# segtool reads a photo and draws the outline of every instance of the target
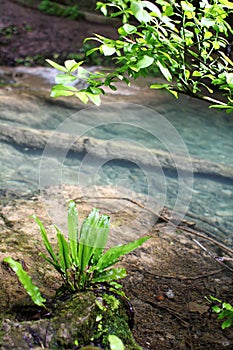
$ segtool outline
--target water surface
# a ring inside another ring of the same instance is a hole
[[[181,97],[178,101],[165,92],[149,91],[138,84],[131,90],[130,94],[126,94],[124,88],[117,94],[108,96],[105,101],[113,103],[132,103],[147,107],[155,111],[155,116],[162,115],[176,129],[183,140],[191,157],[208,161],[229,165],[233,165],[233,117],[209,108],[207,104],[187,97]],[[84,107],[80,104],[71,104],[61,101],[50,100],[48,96],[48,89],[55,72],[49,69],[49,81],[42,76],[46,73],[42,68],[34,75],[35,70],[29,71],[17,68],[15,75],[21,74],[21,78],[13,78],[25,86],[7,87],[1,89],[0,119],[2,124],[31,128],[38,130],[55,130],[72,115],[77,114]],[[215,178],[199,174],[195,176],[192,188],[186,188],[193,196],[187,212],[197,218],[198,225],[212,232],[227,244],[233,245],[232,231],[233,227],[233,181],[216,176]],[[62,183],[77,184],[80,180],[80,174],[84,177],[87,184],[108,185],[127,188],[139,193],[148,194],[148,176],[141,167],[129,160],[120,159],[110,159],[97,168],[94,164],[82,168],[83,158],[69,153],[61,164],[59,159],[51,159],[50,166],[62,168]],[[1,167],[1,189],[17,193],[29,193],[39,190],[39,167],[43,151],[26,147],[20,148],[12,144],[2,143],[0,155]],[[98,126],[92,127],[93,120],[86,118],[78,119],[78,126],[81,132],[88,129],[88,124],[92,125],[85,136],[107,140],[123,138],[139,144],[146,148],[167,150],[167,145],[162,142],[155,135],[154,126],[155,120],[151,118],[151,126],[147,119],[145,129],[117,123],[109,125],[105,123],[106,119],[99,115],[96,121]],[[149,174],[156,200],[163,202],[168,206],[173,207],[179,189],[177,183],[177,174],[168,171],[162,174]],[[111,112],[107,119],[111,120]],[[64,131],[72,133],[72,129]],[[95,174],[93,181],[93,170]]]

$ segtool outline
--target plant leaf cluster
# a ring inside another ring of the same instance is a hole
[[[80,14],[78,6],[74,5],[75,6],[65,6],[61,4],[57,3],[53,1],[47,0],[42,0],[39,5],[38,8],[39,10],[44,12],[49,15],[59,16],[62,17],[66,17],[74,20],[79,18],[82,17],[81,12]]]
[[[124,267],[111,267],[118,262],[122,256],[130,252],[138,247],[151,237],[147,236],[143,237],[124,245],[120,245],[112,247],[105,251],[110,227],[110,219],[108,215],[99,215],[99,210],[94,208],[86,218],[79,229],[78,212],[75,202],[71,201],[68,207],[68,238],[55,226],[57,237],[57,247],[55,248],[51,245],[45,228],[40,220],[35,215],[34,218],[39,227],[43,242],[47,252],[47,255],[41,252],[40,254],[60,275],[63,281],[62,291],[71,293],[92,288],[97,284],[105,283],[115,290],[121,289],[121,285],[116,281],[123,278],[127,275]],[[39,290],[32,282],[26,271],[23,270],[21,264],[9,257],[3,260],[9,264],[16,274],[35,304],[43,307],[45,300],[41,295]]]
[[[217,297],[210,296],[209,299],[207,298],[208,301],[212,303],[214,302],[215,305],[211,306],[212,311],[216,313],[218,315],[218,319],[223,321],[221,327],[223,329],[227,328],[233,325],[233,306],[229,303],[223,302],[223,301],[216,298]]]
[[[130,78],[136,79],[140,76],[154,75],[159,71],[167,82],[155,83],[149,86],[153,89],[166,89],[177,98],[180,92],[212,103],[212,107],[222,108],[229,112],[233,112],[233,86],[232,82],[233,70],[233,63],[231,59],[231,44],[227,38],[233,35],[233,30],[227,21],[229,16],[233,11],[232,3],[226,0],[203,0],[198,3],[193,1],[177,1],[159,0],[154,3],[150,1],[130,0],[116,0],[109,2],[97,2],[97,8],[105,15],[120,16],[123,25],[118,28],[118,38],[114,40],[97,34],[93,37],[85,40],[94,40],[99,44],[86,54],[91,55],[97,51],[105,57],[111,57],[115,63],[115,69],[109,72],[93,73],[81,69],[82,62],[66,61],[64,66],[59,66],[54,62],[47,60],[52,66],[64,73],[58,75],[57,83],[52,89],[52,97],[76,95],[82,102],[87,103],[89,99],[98,106],[100,103],[99,95],[104,93],[104,85],[116,91],[116,82],[120,80],[130,85]],[[76,79],[83,79],[87,84],[86,88],[81,90],[69,85]],[[219,89],[222,95],[220,99],[211,97],[215,89]]]

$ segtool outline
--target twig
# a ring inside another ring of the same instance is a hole
[[[204,234],[191,229],[192,228],[187,228],[183,226],[179,225],[179,228],[186,232],[197,236],[207,240],[209,241],[215,245],[219,246],[222,249],[226,251],[231,254],[233,254],[233,250],[230,248],[226,246],[220,242],[210,237],[206,236],[206,233]]]
[[[155,277],[167,279],[187,280],[195,280],[208,277],[219,273],[225,270],[223,269],[217,269],[219,270],[215,270],[208,273],[195,276],[192,277],[188,276],[190,277],[179,276],[163,275],[151,273],[147,271],[143,272],[150,275],[153,275]]]
[[[218,263],[222,266],[227,269],[231,272],[233,273],[233,269],[228,266],[224,264],[220,258],[215,256],[213,253],[208,250],[199,242],[195,239],[192,240],[202,249],[211,257]]]
[[[189,326],[189,322],[185,321],[180,315],[180,314],[169,307],[160,303],[156,303],[152,301],[143,299],[141,299],[141,301],[153,307],[154,308],[160,308],[167,311],[172,315],[176,317],[182,324],[183,326],[187,327]]]

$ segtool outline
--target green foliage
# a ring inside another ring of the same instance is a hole
[[[64,66],[58,64],[48,59],[46,61],[55,68],[64,74],[57,74],[56,81],[57,85],[53,86],[51,93],[51,97],[70,96],[75,96],[79,98],[82,102],[86,104],[90,99],[95,105],[100,105],[101,101],[100,98],[100,94],[104,92],[102,88],[98,88],[102,84],[102,80],[104,77],[104,73],[96,73],[94,74],[89,71],[81,66],[83,61],[77,63],[75,60],[66,60]],[[83,82],[88,86],[85,88],[80,90],[74,86],[69,85],[79,81]]]
[[[124,346],[120,338],[115,335],[111,334],[108,337],[108,338],[110,345],[110,349],[113,350],[124,350]]]
[[[31,278],[23,268],[21,264],[10,257],[4,258],[4,262],[9,264],[12,269],[17,275],[19,279],[19,280],[23,285],[25,289],[32,299],[35,304],[39,306],[45,306],[44,303],[46,300],[42,297],[38,288],[32,283]]]
[[[159,89],[166,89],[176,97],[183,93],[212,103],[212,107],[222,108],[229,112],[233,112],[233,63],[230,57],[231,53],[231,43],[227,40],[233,33],[232,29],[228,22],[228,17],[233,11],[232,3],[226,0],[204,0],[200,2],[188,1],[179,1],[158,0],[155,4],[149,1],[131,0],[116,0],[109,2],[97,2],[97,8],[105,15],[120,16],[123,25],[118,28],[118,36],[116,40],[104,37],[98,34],[85,40],[95,40],[99,46],[91,49],[87,54],[91,56],[97,52],[106,57],[111,57],[116,65],[114,71],[94,74],[86,74],[87,87],[81,91],[81,96],[77,90],[70,91],[65,82],[62,87],[55,85],[52,90],[52,97],[74,95],[86,103],[90,98],[89,94],[93,88],[97,96],[105,92],[101,89],[105,86],[116,89],[115,83],[120,80],[129,85],[129,78],[137,79],[140,75],[144,77],[155,74],[158,70],[168,83],[163,82],[152,84],[150,88]],[[217,88],[221,91],[222,99],[217,99],[210,97]],[[79,79],[80,72],[65,72]],[[100,103],[99,99],[95,96],[94,102]],[[53,67],[55,62],[48,61]]]
[[[74,20],[75,19],[82,17],[77,6],[63,6],[55,2],[48,0],[42,0],[38,8],[42,11],[49,15],[51,15],[65,17],[69,18]]]
[[[71,201],[68,207],[68,241],[61,231],[55,226],[57,234],[57,249],[53,248],[49,241],[47,233],[41,221],[37,217],[33,217],[39,226],[43,242],[48,254],[40,253],[41,256],[61,275],[63,282],[62,290],[70,292],[81,291],[90,288],[99,283],[105,283],[115,290],[122,287],[116,281],[126,276],[126,272],[124,268],[115,268],[111,266],[120,261],[120,257],[132,251],[149,239],[149,236],[143,237],[127,244],[113,247],[104,252],[108,237],[110,225],[110,218],[106,215],[100,215],[98,209],[93,209],[82,224],[80,231],[78,225],[78,212],[75,203]],[[32,284],[31,279],[19,263],[10,258],[3,259],[10,265],[17,275],[20,281],[36,305],[42,305],[45,300],[41,296],[38,288]],[[66,65],[70,69],[71,66]]]
[[[233,322],[233,306],[229,303],[224,302],[212,296],[210,296],[210,301],[208,298],[207,300],[212,303],[214,302],[216,304],[211,307],[211,308],[217,315],[218,313],[218,319],[220,320],[224,320],[221,325],[222,329],[228,328],[228,327],[232,326]]]
[[[4,27],[0,28],[0,35],[2,35],[9,39],[10,38],[14,35],[17,35],[19,32],[19,28],[17,26],[13,25],[11,25]]]

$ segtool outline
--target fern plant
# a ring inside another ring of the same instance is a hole
[[[139,247],[143,243],[151,237],[147,236],[143,237],[124,245],[120,245],[112,247],[104,252],[108,237],[110,225],[110,217],[106,215],[100,215],[98,209],[93,209],[83,222],[80,231],[78,225],[78,211],[74,201],[70,201],[68,208],[68,241],[56,225],[55,227],[57,234],[57,249],[54,249],[49,241],[47,233],[41,221],[34,215],[34,219],[39,226],[41,234],[48,256],[41,252],[40,254],[60,275],[63,281],[62,291],[67,292],[73,292],[80,291],[91,288],[98,284],[104,283],[117,290],[122,286],[116,282],[127,275],[125,268],[119,267],[111,267],[118,262],[120,257]],[[46,301],[41,295],[39,289],[32,282],[30,277],[20,264],[9,256],[3,260],[9,264],[16,274],[35,304],[41,306],[45,306],[44,302]]]

